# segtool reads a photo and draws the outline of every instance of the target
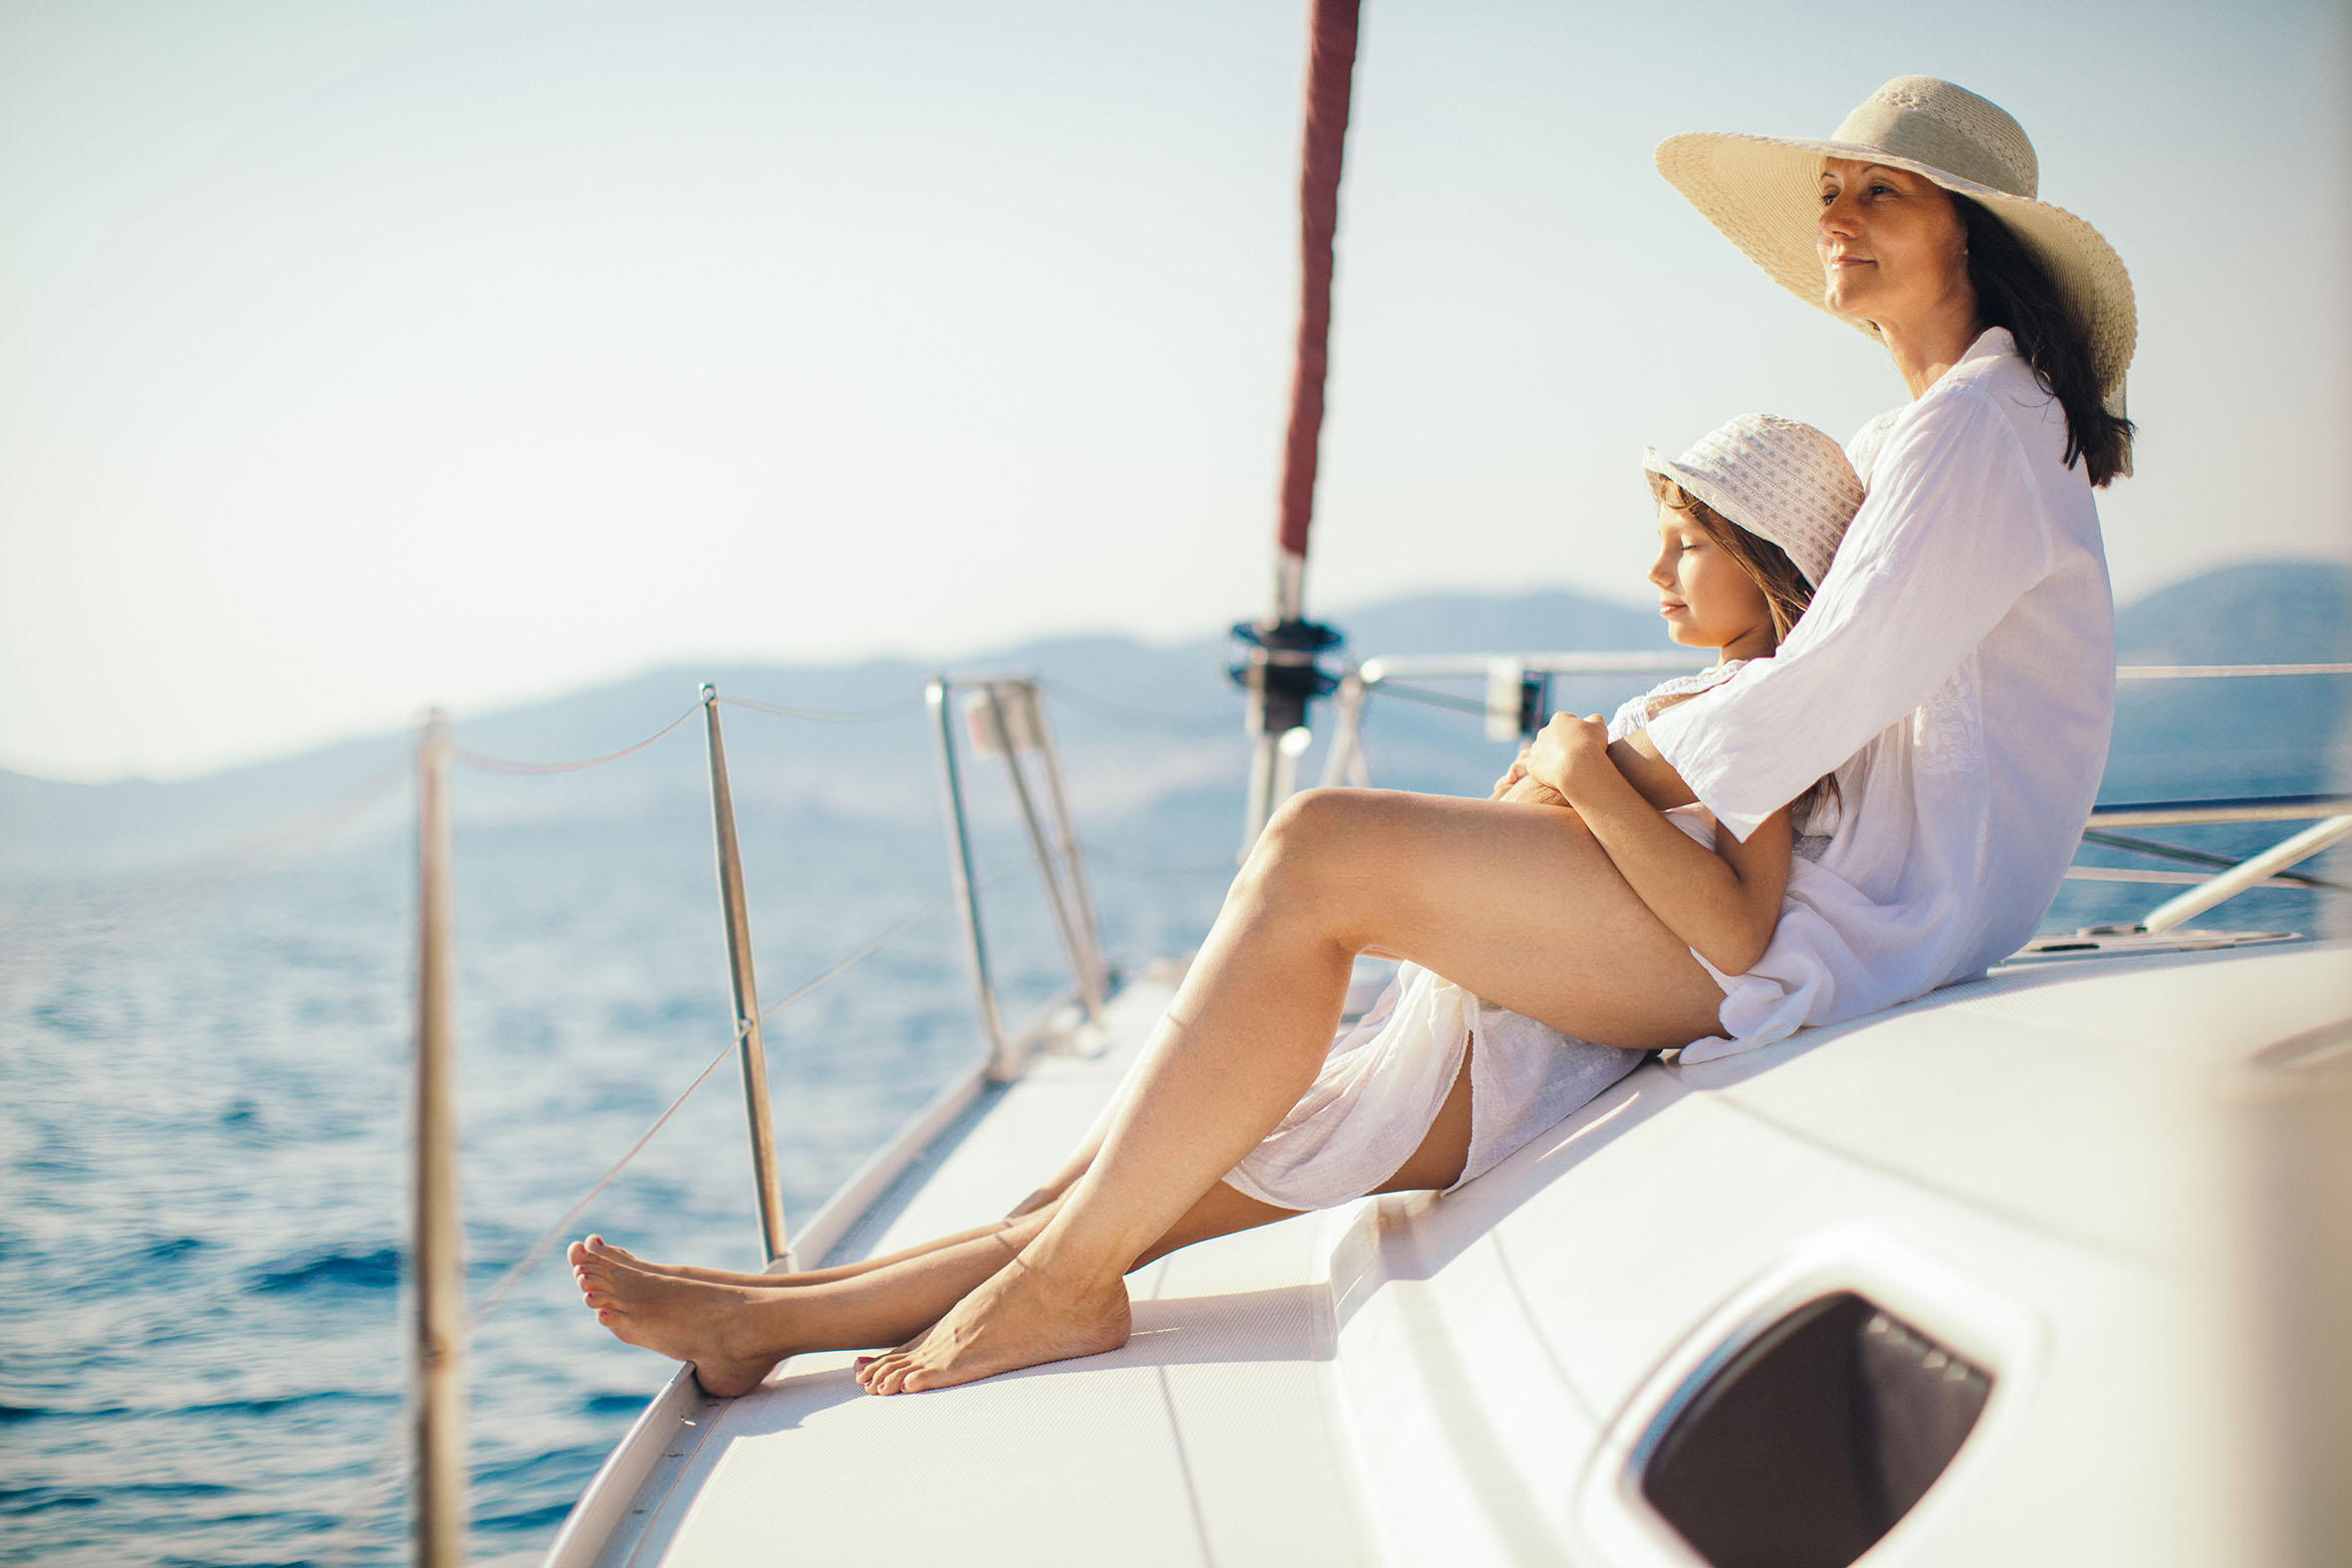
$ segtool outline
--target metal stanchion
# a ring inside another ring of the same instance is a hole
[[[706,716],[717,862],[759,1217],[766,1259],[772,1263],[788,1254],[788,1239],[776,1163],[771,1106],[742,874],[715,686],[705,683],[700,688]]]
[[[992,1073],[1001,1079],[1017,1070],[996,1004],[979,907],[968,820],[961,790],[956,756],[955,719],[950,682],[941,674],[927,683],[926,693],[937,735],[952,886],[962,918],[983,1030],[989,1045]]]
[[[1066,875],[1074,922],[1082,939],[1085,958],[1083,973],[1092,977],[1097,995],[1109,986],[1109,968],[1100,946],[1099,926],[1074,822],[1058,763],[1058,754],[1050,731],[1039,686],[1033,680],[1026,691],[1060,855]]]
[[[451,847],[445,784],[450,747],[443,713],[429,712],[417,752],[419,852],[413,1224],[416,1485],[415,1530],[417,1561],[426,1568],[453,1568],[461,1559],[466,1508],[463,1287],[455,1116]]]
[[[1091,947],[1091,933],[1082,931],[1073,905],[1077,892],[1064,886],[1018,756],[1026,746],[1043,751],[1043,739],[1037,731],[1038,711],[1035,682],[988,682],[980,688],[990,735],[1001,750],[1009,782],[1044,882],[1050,911],[1072,969],[1087,1021],[1100,1023],[1103,1004],[1100,967]]]

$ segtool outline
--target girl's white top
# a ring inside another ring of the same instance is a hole
[[[2028,940],[2054,896],[2095,797],[2108,746],[2114,699],[2113,601],[2085,467],[2064,465],[2065,417],[2001,329],[1992,329],[1917,400],[1870,423],[1847,448],[1868,493],[1810,606],[1779,650],[1709,693],[1658,714],[1647,726],[1658,748],[1720,824],[1741,836],[1834,769],[1846,803],[1801,829],[1827,838],[1795,859],[1779,925],[1764,957],[1746,976],[1723,975],[1722,1036],[1693,1043],[1682,1059],[1703,1061],[1907,1000],[1981,973]]]

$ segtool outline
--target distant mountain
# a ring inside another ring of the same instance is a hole
[[[2100,795],[2108,802],[2322,791],[2352,776],[2344,750],[2352,740],[2352,678],[2335,675],[2127,682],[2119,688],[2116,734]],[[2254,562],[2223,567],[2152,593],[2118,611],[2119,664],[2144,665],[2352,662],[2352,568],[2335,560]]]
[[[853,724],[802,722],[735,706],[722,708],[733,786],[742,818],[800,823],[805,831],[866,831],[936,843],[938,790],[933,735],[918,698],[928,667],[901,659],[832,666],[748,665],[666,669],[531,706],[460,720],[454,736],[472,755],[544,763],[609,754],[689,712],[704,679],[728,697],[871,719]],[[1222,638],[1155,646],[1109,635],[1047,639],[983,652],[957,668],[1034,670],[1052,685],[1050,709],[1080,820],[1107,838],[1231,854],[1246,756]],[[0,772],[0,875],[47,877],[375,840],[407,830],[404,734],[387,734],[191,781],[73,784]],[[2348,734],[2352,681],[2325,677],[2130,685],[2124,689],[2106,798],[2280,792],[2319,788]],[[2127,663],[2352,661],[2352,570],[2337,562],[2283,561],[2229,566],[2148,595],[2119,614],[2120,657]],[[707,835],[707,781],[699,715],[660,742],[603,768],[546,777],[463,770],[455,788],[461,833],[599,823],[674,834]],[[1355,655],[1666,648],[1654,613],[1551,589],[1516,595],[1428,594],[1371,605],[1339,616]],[[1372,703],[1364,733],[1379,783],[1456,791],[1484,786],[1511,752],[1483,739],[1478,720],[1392,697]],[[1643,684],[1633,677],[1561,683],[1554,705],[1603,711]],[[1311,781],[1319,770],[1319,745],[1301,771]]]
[[[2151,593],[2117,612],[2119,662],[2146,664],[2303,663],[2352,661],[2352,564],[2316,560],[2244,563],[2218,568]]]

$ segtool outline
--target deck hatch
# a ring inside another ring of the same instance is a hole
[[[1727,1361],[1672,1416],[1639,1481],[1646,1500],[1715,1568],[1842,1568],[1866,1551],[1904,1516],[1948,1465],[1982,1413],[1993,1382],[1987,1373],[1859,1294],[1839,1291],[1807,1302],[1779,1319]]]

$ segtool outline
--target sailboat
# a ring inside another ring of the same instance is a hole
[[[2310,796],[2111,808],[2109,826],[2234,820],[2316,823],[2120,926],[2042,940],[1984,977],[1885,1011],[1704,1065],[1653,1059],[1480,1180],[1451,1195],[1380,1196],[1179,1251],[1133,1275],[1134,1335],[1123,1349],[911,1400],[864,1398],[846,1352],[792,1357],[744,1397],[711,1399],[683,1369],[651,1401],[581,1497],[546,1556],[551,1568],[769,1562],[1850,1564],[2286,1563],[2352,1560],[2352,1517],[2336,1488],[2352,1455],[2352,946],[2203,923],[2210,911],[2352,831],[2352,800]],[[945,800],[986,1050],[789,1238],[763,1175],[762,1228],[778,1271],[872,1256],[1002,1216],[1095,1120],[1175,992],[1179,959],[1114,978],[1093,939],[1091,901],[1035,681],[996,675],[933,682]],[[1302,588],[1355,5],[1319,0],[1307,89],[1304,303],[1272,613],[1241,631],[1255,750],[1245,834],[1294,785],[1312,702],[1336,698],[1333,778],[1364,774],[1358,718],[1387,683],[1413,675],[1477,674],[1504,733],[1529,722],[1548,677],[1644,662],[1511,653],[1445,670],[1401,660],[1337,661],[1335,633],[1304,618]],[[998,1018],[970,858],[959,756],[1006,760],[1072,968],[1070,993],[1027,1028]]]

